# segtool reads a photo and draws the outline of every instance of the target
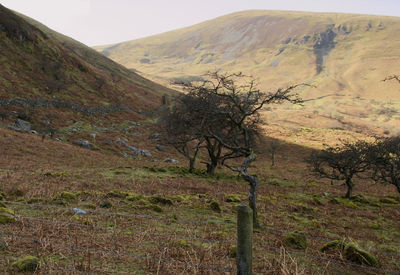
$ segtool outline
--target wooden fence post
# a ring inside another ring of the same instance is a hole
[[[253,235],[253,221],[252,210],[246,205],[241,204],[238,206],[237,227],[237,275],[252,275],[252,257]]]

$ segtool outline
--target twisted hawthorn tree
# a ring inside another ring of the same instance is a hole
[[[400,136],[394,136],[396,137],[391,137],[379,139],[371,148],[368,155],[368,160],[371,165],[372,171],[372,178],[377,182],[394,185],[400,194]]]
[[[369,169],[370,164],[368,155],[371,149],[371,144],[364,141],[358,141],[354,143],[345,142],[340,146],[329,147],[319,152],[313,152],[307,161],[310,165],[313,172],[325,178],[333,180],[343,180],[347,187],[346,198],[350,198],[352,194],[354,186],[353,177],[358,174],[365,172]]]
[[[301,100],[293,91],[298,85],[292,86],[269,93],[262,92],[256,86],[255,80],[251,77],[246,76],[241,73],[225,74],[214,72],[208,74],[206,79],[200,82],[187,84],[183,87],[188,91],[180,97],[175,107],[170,114],[164,117],[164,121],[177,120],[170,124],[181,126],[174,128],[170,126],[170,132],[169,140],[180,140],[176,137],[184,136],[181,146],[192,144],[192,148],[205,150],[208,156],[207,165],[207,173],[213,175],[217,166],[222,165],[241,174],[242,178],[250,184],[249,199],[249,204],[253,211],[253,225],[258,226],[256,201],[258,182],[256,175],[251,175],[248,171],[250,164],[257,159],[253,149],[260,131],[261,120],[259,111],[266,105],[287,102],[300,104]],[[232,160],[243,159],[241,164]]]

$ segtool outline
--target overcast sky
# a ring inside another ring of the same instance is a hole
[[[90,46],[108,44],[140,38],[195,24],[210,19],[237,11],[253,9],[313,11],[324,12],[340,12],[400,16],[400,0],[0,0],[1,4],[11,9],[18,11],[35,19],[55,30],[73,38]]]

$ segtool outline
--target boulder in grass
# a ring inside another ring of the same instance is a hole
[[[33,256],[26,256],[22,258],[15,261],[11,264],[11,268],[20,272],[35,272],[37,268],[39,263],[39,259],[37,257]]]
[[[346,259],[357,264],[365,265],[373,267],[380,267],[380,265],[378,261],[375,257],[375,256],[368,252],[362,249],[361,249],[354,244],[350,243],[345,246],[343,253]]]
[[[0,224],[5,224],[15,222],[16,220],[15,212],[11,209],[4,207],[0,207]]]
[[[296,231],[289,233],[284,236],[283,241],[284,246],[287,247],[300,250],[305,250],[307,247],[307,239],[305,234],[304,233],[304,232],[299,231]]]
[[[167,158],[163,160],[163,162],[170,163],[177,163],[180,161],[171,158]]]
[[[31,128],[31,124],[27,121],[21,119],[17,119],[14,123],[14,127],[15,127],[21,130],[22,131],[26,132],[30,132]]]
[[[85,140],[79,139],[74,142],[74,143],[84,148],[91,150],[93,149],[93,146],[89,141]]]

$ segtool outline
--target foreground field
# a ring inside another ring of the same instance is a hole
[[[46,139],[42,142],[39,136],[18,133],[0,128],[0,180],[5,206],[16,213],[12,223],[1,224],[1,270],[11,272],[11,262],[24,256],[38,256],[40,265],[36,273],[45,274],[74,273],[79,274],[235,274],[234,246],[236,242],[236,204],[247,203],[247,185],[234,175],[222,169],[213,177],[207,177],[201,170],[189,175],[184,168],[158,161],[128,159]],[[296,145],[284,144],[277,157],[276,166],[271,168],[268,158],[263,155],[251,170],[258,173],[261,182],[258,201],[260,218],[263,228],[256,230],[254,238],[254,271],[258,274],[379,274],[400,272],[400,198],[393,188],[362,181],[355,187],[356,197],[349,200],[341,198],[346,188],[339,183],[332,184],[310,176],[303,160],[310,150]],[[320,252],[321,246],[332,240],[351,242],[375,255],[380,264],[376,267],[358,266],[357,261],[350,261],[339,251]],[[284,236],[293,231],[305,232],[308,244],[304,251],[284,242]],[[184,159],[178,164],[184,167]]]

